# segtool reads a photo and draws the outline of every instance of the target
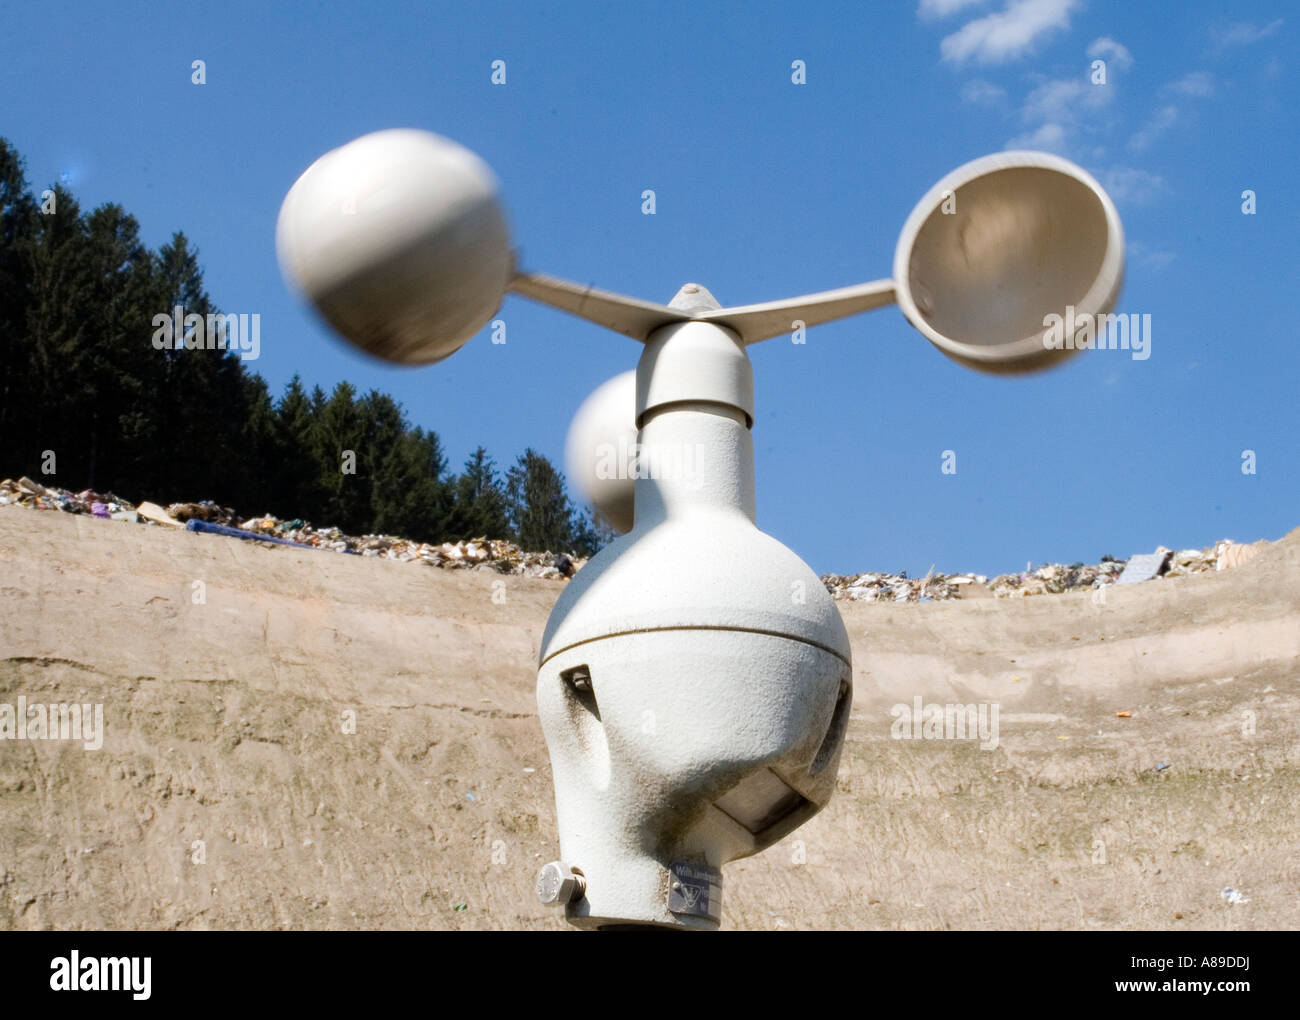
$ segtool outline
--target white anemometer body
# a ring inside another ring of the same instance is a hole
[[[568,919],[583,928],[635,923],[712,929],[720,923],[721,864],[760,850],[793,830],[826,803],[832,791],[851,697],[851,652],[843,622],[819,578],[796,555],[755,526],[752,373],[743,344],[728,328],[707,322],[681,322],[651,332],[636,372],[635,526],[592,559],[560,595],[543,637],[538,685],[539,712],[553,762],[562,857],[585,878],[585,896],[567,903]],[[677,300],[703,291],[689,284]]]
[[[548,620],[540,651],[537,693],[540,718],[552,760],[562,860],[544,866],[536,884],[543,901],[563,905],[569,922],[584,928],[657,927],[715,929],[721,920],[722,864],[761,850],[795,829],[827,803],[832,792],[852,698],[851,648],[840,615],[813,570],[755,524],[752,375],[746,345],[895,302],[935,347],[967,366],[1004,374],[1040,368],[1070,356],[1075,345],[1052,348],[1042,342],[1046,316],[1073,306],[1077,320],[1111,310],[1122,282],[1123,240],[1118,214],[1099,184],[1072,163],[1043,153],[1002,153],[968,163],[940,181],[911,213],[896,247],[893,278],[781,301],[725,309],[693,283],[665,306],[516,270],[490,169],[454,142],[417,130],[370,134],[322,157],[292,186],[281,211],[276,240],[284,272],[348,341],[386,360],[415,365],[447,358],[488,321],[509,290],[611,328],[644,343],[634,379],[611,379],[578,411],[566,451],[570,477],[621,535],[592,558],[563,591]]]

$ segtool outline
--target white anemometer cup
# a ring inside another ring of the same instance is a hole
[[[578,411],[565,449],[569,475],[620,537],[598,553],[565,587],[542,635],[537,688],[539,714],[553,764],[561,859],[542,868],[536,889],[577,927],[715,929],[721,921],[722,864],[771,846],[821,809],[831,797],[853,694],[850,644],[841,617],[817,576],[795,554],[757,528],[751,429],[755,418],[748,344],[897,302],[909,321],[944,354],[983,372],[1014,373],[1045,367],[1073,353],[1044,344],[1046,316],[1109,312],[1121,287],[1124,243],[1118,214],[1097,181],[1066,160],[1038,152],[1004,152],[968,163],[938,182],[907,219],[894,254],[894,278],[765,304],[723,308],[702,285],[686,284],[667,306],[516,270],[494,178],[483,161],[454,143],[420,131],[386,131],[362,137],[320,158],[294,183],[281,210],[276,239],[283,271],[347,340],[382,359],[405,364],[431,363],[451,355],[490,320],[510,289],[643,342],[638,368],[603,385]]]

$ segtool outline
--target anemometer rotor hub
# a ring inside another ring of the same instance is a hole
[[[685,403],[712,404],[733,409],[742,413],[747,428],[753,425],[753,381],[752,368],[743,344],[735,333],[725,327],[702,321],[685,321],[664,326],[652,333],[644,349],[637,370],[636,425],[643,426],[651,415],[668,406]]]

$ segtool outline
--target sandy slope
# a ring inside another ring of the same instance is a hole
[[[536,867],[557,854],[548,764],[533,701],[535,650],[559,583],[430,568],[6,507],[0,508],[0,702],[102,702],[107,733],[100,751],[63,741],[0,741],[0,928],[565,927],[531,892]],[[1103,606],[1085,594],[901,606],[839,603],[854,642],[856,698],[836,799],[819,817],[761,856],[726,867],[725,925],[756,928],[855,927],[1300,927],[1300,530],[1239,570],[1110,590]],[[1001,746],[985,752],[973,741],[891,739],[892,704],[926,702],[998,702]],[[1237,887],[1251,902],[1230,905],[1219,892]]]

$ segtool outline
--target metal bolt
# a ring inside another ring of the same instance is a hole
[[[550,905],[562,905],[582,899],[585,894],[586,884],[585,878],[564,862],[555,861],[545,864],[539,871],[536,882],[536,890],[542,903]]]

